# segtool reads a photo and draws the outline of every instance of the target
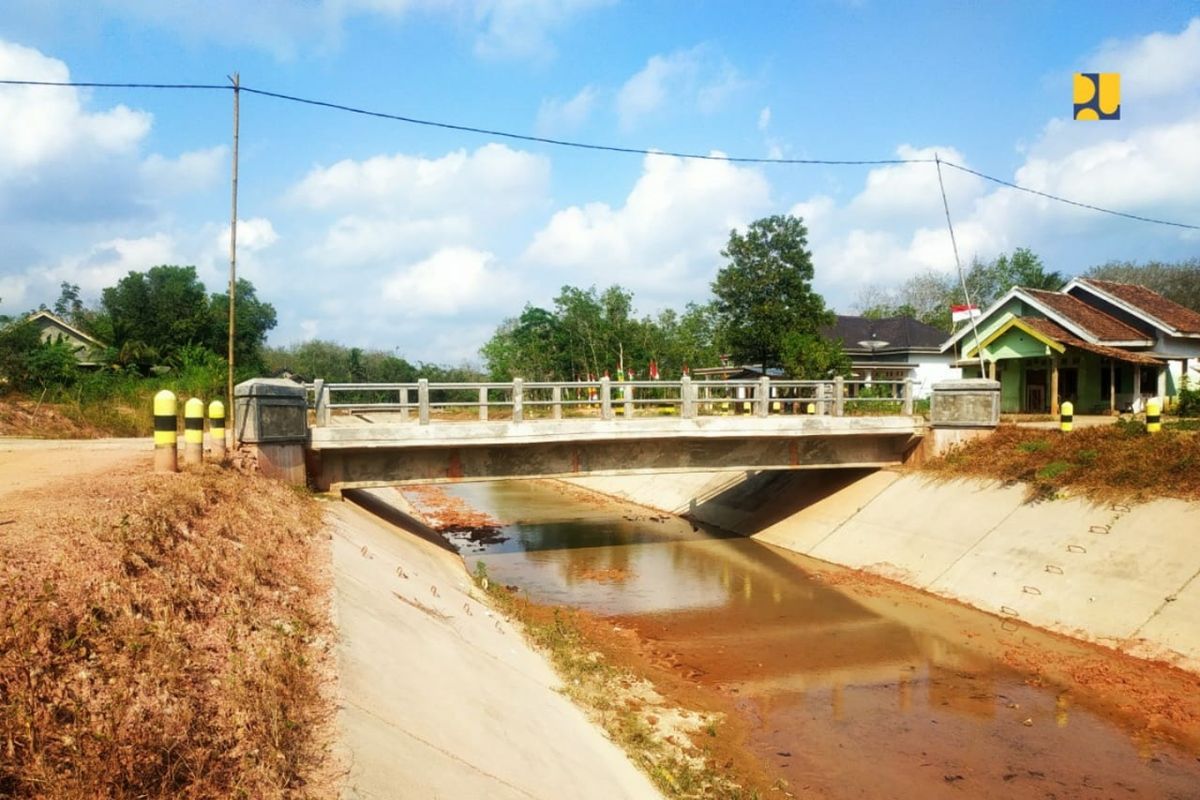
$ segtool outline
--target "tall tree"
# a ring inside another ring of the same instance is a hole
[[[766,368],[782,365],[785,342],[791,337],[819,337],[819,328],[833,324],[834,316],[826,307],[823,298],[811,288],[814,272],[810,252],[807,248],[807,230],[800,218],[787,215],[776,215],[752,222],[744,234],[733,230],[721,255],[729,261],[719,272],[712,285],[720,334],[735,360],[742,363],[760,363]],[[816,367],[808,363],[802,348],[788,348],[792,351],[791,366],[803,372]]]
[[[263,353],[267,333],[277,325],[277,315],[273,305],[258,298],[256,290],[250,281],[238,278],[235,303],[236,309],[235,339],[234,344],[235,364],[240,372],[261,373],[265,368]],[[211,296],[209,302],[209,338],[205,343],[216,353],[226,357],[228,350],[228,318],[229,302],[227,293],[218,293]]]
[[[155,266],[146,272],[130,272],[114,286],[104,289],[101,298],[102,314],[97,323],[101,334],[118,352],[131,354],[130,362],[146,369],[157,359],[169,359],[178,349],[191,344],[210,344],[212,337],[212,318],[209,311],[208,295],[193,266]]]

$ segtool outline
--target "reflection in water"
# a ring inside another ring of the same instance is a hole
[[[1195,758],[1146,737],[1133,738],[1086,710],[1073,709],[1069,692],[1030,687],[1020,676],[936,632],[908,625],[902,607],[855,600],[807,574],[793,555],[679,519],[632,515],[578,502],[533,482],[460,484],[448,489],[473,507],[514,523],[504,527],[505,542],[470,544],[463,553],[469,567],[482,560],[495,580],[518,585],[536,601],[584,608],[637,631],[661,663],[728,696],[755,724],[751,743],[761,758],[789,780],[833,797],[930,797],[993,794],[1009,797],[1088,797],[1141,792],[1149,796],[1192,798],[1200,795],[1200,765]]]

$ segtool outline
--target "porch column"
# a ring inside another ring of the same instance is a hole
[[[1167,378],[1168,362],[1158,367],[1157,382],[1157,394],[1163,409],[1165,409],[1167,404]]]
[[[1059,358],[1055,355],[1051,360],[1050,389],[1050,414],[1056,417],[1059,413]]]
[[[1110,405],[1109,409],[1111,414],[1115,414],[1116,408],[1116,396],[1117,392],[1116,373],[1116,359],[1109,359],[1110,365]]]
[[[989,379],[995,381],[996,379],[996,360],[992,360],[988,362]]]
[[[1135,412],[1138,410],[1138,404],[1141,394],[1141,364],[1135,363],[1133,367],[1132,405]]]

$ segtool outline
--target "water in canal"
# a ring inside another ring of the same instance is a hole
[[[583,501],[537,482],[458,484],[447,491],[473,507],[506,522],[503,542],[457,541],[469,568],[482,560],[493,579],[518,586],[535,601],[578,607],[631,629],[696,682],[726,698],[750,726],[749,746],[767,773],[782,778],[797,796],[852,798],[1006,797],[1019,798],[1200,798],[1200,754],[1122,728],[1120,723],[1088,711],[1087,686],[1046,688],[983,654],[997,650],[965,639],[962,632],[922,628],[896,599],[855,596],[812,576],[804,558],[751,540],[697,527],[684,520]]]

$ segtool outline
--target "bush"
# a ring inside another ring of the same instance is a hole
[[[1177,409],[1178,416],[1189,417],[1195,417],[1200,416],[1200,387],[1194,387],[1190,384],[1189,380],[1185,377],[1180,388]]]

